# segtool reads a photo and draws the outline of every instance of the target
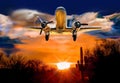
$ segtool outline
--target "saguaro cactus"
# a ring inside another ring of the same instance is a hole
[[[81,46],[80,49],[80,60],[77,61],[76,67],[81,71],[81,76],[83,82],[84,80],[84,61],[83,50]]]

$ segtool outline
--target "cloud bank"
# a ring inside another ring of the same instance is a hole
[[[16,24],[19,23],[17,24],[24,22],[26,22],[24,23],[31,26],[34,22],[35,20],[35,16],[38,15],[43,19],[46,20],[51,20],[55,21],[55,16],[48,14],[40,12],[36,10],[24,9],[19,9],[14,11],[13,11],[10,16],[6,16],[2,14],[0,14],[0,32],[1,36],[3,35],[4,37],[4,35],[8,36],[12,38],[24,38],[29,37],[34,38],[39,36],[39,31],[37,30],[32,30],[27,27],[19,26],[18,25],[16,29],[16,26],[14,26],[15,22]],[[92,35],[100,34],[100,35],[104,33],[104,35],[110,35],[115,33],[115,32],[119,33],[119,31],[115,29],[113,25],[115,25],[116,21],[112,21],[110,18],[112,17],[112,19],[116,17],[114,16],[113,18],[113,15],[109,16],[109,19],[108,16],[99,17],[98,18],[99,14],[98,12],[88,12],[84,13],[80,15],[76,15],[76,19],[78,20],[82,23],[88,23],[90,27],[91,26],[98,26],[102,27],[102,30],[98,32],[96,31],[89,31],[94,33],[97,33]],[[119,20],[118,16],[116,19]],[[50,25],[48,26],[52,26],[54,25]],[[119,16],[118,13],[117,15]],[[18,22],[19,21],[21,22]],[[111,34],[108,34],[109,33]]]

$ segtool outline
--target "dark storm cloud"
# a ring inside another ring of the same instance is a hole
[[[1,49],[6,52],[7,56],[8,55],[18,50],[18,49],[15,48],[15,44],[22,44],[22,42],[18,39],[11,39],[7,36],[4,36],[0,37],[0,49]]]

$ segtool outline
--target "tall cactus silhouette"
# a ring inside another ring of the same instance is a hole
[[[81,78],[83,82],[84,80],[84,68],[85,70],[84,61],[83,50],[81,46],[80,49],[80,60],[78,60],[76,66],[79,70],[80,72],[81,70]]]

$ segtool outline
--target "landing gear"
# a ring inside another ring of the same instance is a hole
[[[72,35],[74,41],[76,41],[77,35],[77,31],[75,30],[73,30]]]
[[[50,40],[49,39],[50,32],[46,32],[45,37],[46,41]]]

